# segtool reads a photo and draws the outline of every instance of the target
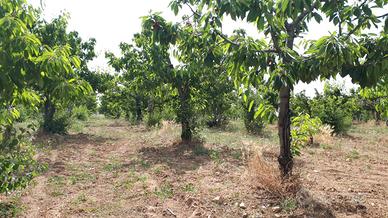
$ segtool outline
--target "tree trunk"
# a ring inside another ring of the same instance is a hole
[[[136,120],[137,122],[141,122],[143,120],[142,109],[142,103],[141,99],[142,100],[140,96],[137,95],[135,98],[135,104],[136,116]]]
[[[280,145],[280,153],[278,159],[280,169],[283,177],[287,177],[292,173],[293,161],[291,150],[291,135],[290,126],[291,124],[289,112],[290,114],[290,88],[283,85],[279,91],[280,102],[279,107],[279,111],[278,130]]]
[[[376,125],[380,125],[381,118],[381,114],[377,111],[376,110],[374,111],[375,117],[375,123]]]
[[[49,96],[46,96],[46,99],[44,105],[44,117],[43,130],[46,132],[50,132],[50,127],[52,124],[54,117],[54,115],[56,111],[56,109]]]
[[[153,114],[155,108],[155,104],[152,98],[149,98],[148,102],[147,111],[149,114]]]
[[[5,126],[3,134],[3,138],[2,141],[5,142],[9,142],[11,138],[13,133],[12,134],[13,126],[10,124],[9,124]]]
[[[180,100],[180,104],[179,113],[178,113],[181,123],[182,130],[181,134],[181,138],[183,142],[191,142],[192,138],[192,134],[191,123],[192,115],[190,105],[190,88],[189,84],[185,83],[183,83],[178,87],[178,91]]]

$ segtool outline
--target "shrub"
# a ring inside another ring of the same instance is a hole
[[[244,124],[247,131],[252,134],[260,134],[262,131],[264,127],[264,121],[260,119],[260,117],[255,118],[255,110],[253,109],[250,110],[246,109],[244,111]]]
[[[323,95],[319,93],[311,102],[311,115],[314,117],[319,117],[323,123],[332,126],[335,134],[345,134],[350,128],[352,124],[352,112],[356,106],[354,101],[347,94],[343,93],[343,87],[340,85],[326,83],[324,86],[324,91]]]
[[[146,125],[149,127],[153,127],[160,126],[162,118],[161,114],[157,112],[152,112],[154,113],[147,113],[145,117]]]
[[[295,155],[300,155],[300,150],[305,146],[310,143],[311,145],[313,142],[313,136],[319,132],[322,125],[321,119],[317,118],[311,118],[310,115],[306,114],[302,114],[298,116],[293,118],[292,119],[292,128],[291,132],[292,140],[292,145],[291,150],[294,156]]]
[[[325,96],[327,97],[322,97],[314,99],[311,104],[312,112],[313,117],[319,117],[322,122],[329,125],[333,127],[334,133],[338,134],[342,134],[347,132],[350,128],[352,124],[352,117],[349,111],[349,107],[346,102],[342,97],[334,96]]]
[[[291,104],[292,112],[296,114],[311,114],[311,111],[310,100],[306,95],[304,90],[303,92],[296,94],[291,99]]]
[[[80,107],[76,107],[72,110],[73,116],[73,117],[79,120],[84,121],[88,120],[89,116],[89,111],[87,107],[85,106],[78,106]]]
[[[45,122],[42,124],[45,131],[49,133],[58,134],[66,134],[71,124],[72,119],[70,115],[69,117],[69,112],[66,113],[65,111],[58,111],[55,115],[53,119],[49,122]]]
[[[169,105],[163,105],[163,109],[161,110],[160,115],[162,119],[162,120],[171,121],[172,121],[176,120],[176,116],[173,108]]]
[[[42,168],[34,158],[35,153],[30,141],[31,133],[25,129],[22,128],[18,129],[8,127],[8,129],[4,131],[1,131],[5,133],[0,137],[0,193],[9,193],[18,189],[25,188],[30,182],[37,174]]]

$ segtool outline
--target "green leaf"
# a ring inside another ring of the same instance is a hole
[[[250,112],[251,111],[254,104],[254,100],[252,100],[249,105],[248,111]]]
[[[282,0],[281,3],[282,8],[281,8],[283,13],[286,11],[289,3],[289,0]]]
[[[323,20],[321,16],[322,15],[320,15],[317,13],[313,13],[314,19],[315,19],[317,23],[319,23]]]

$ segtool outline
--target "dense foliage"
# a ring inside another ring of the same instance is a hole
[[[41,107],[44,112],[43,129],[62,133],[65,129],[57,123],[65,124],[59,120],[69,116],[64,115],[55,120],[56,105],[61,103],[61,107],[65,108],[64,103],[69,103],[73,100],[91,91],[90,85],[78,77],[77,73],[82,64],[82,56],[77,51],[74,40],[80,40],[75,33],[66,34],[66,18],[60,17],[51,23],[40,20],[38,10],[34,9],[23,0],[15,0],[11,1],[1,0],[0,5],[0,113],[0,161],[0,192],[9,192],[18,188],[26,186],[36,173],[37,165],[34,159],[34,152],[31,143],[31,135],[25,133],[32,131],[28,128],[16,128],[15,123],[20,119],[21,111],[35,113]],[[68,41],[64,40],[67,35],[70,39]]]
[[[309,82],[319,78],[328,78],[338,75],[351,77],[354,83],[358,83],[362,86],[374,86],[388,69],[386,53],[388,39],[386,35],[388,28],[386,27],[378,34],[369,34],[364,31],[376,25],[387,18],[388,14],[375,14],[375,8],[382,8],[388,3],[382,0],[357,2],[343,1],[307,1],[301,0],[259,1],[255,0],[239,1],[197,0],[173,0],[170,5],[176,15],[182,6],[187,6],[195,16],[201,17],[201,24],[204,30],[210,35],[223,37],[224,43],[224,51],[230,53],[230,72],[238,82],[249,83],[256,81],[256,76],[261,79],[265,73],[271,79],[262,81],[270,84],[279,91],[279,109],[278,124],[280,148],[279,163],[284,176],[289,175],[292,170],[290,102],[291,92],[295,83],[299,81]],[[243,19],[256,25],[258,31],[263,33],[269,40],[259,40],[239,34],[229,37],[222,33],[222,19],[227,15],[234,20]],[[297,38],[309,32],[309,28],[314,21],[319,23],[323,20],[322,15],[328,18],[329,22],[337,28],[338,32],[333,32],[316,40],[304,41],[305,50],[295,50]]]

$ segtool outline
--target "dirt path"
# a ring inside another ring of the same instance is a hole
[[[104,121],[105,123],[89,123],[82,133],[74,133],[68,136],[51,138],[50,148],[41,152],[40,159],[49,164],[49,171],[35,179],[35,184],[26,190],[20,200],[24,208],[21,217],[254,217],[327,217],[331,215],[338,217],[388,217],[387,193],[388,189],[388,133],[385,129],[367,126],[357,127],[350,137],[338,138],[325,145],[306,149],[301,157],[296,159],[296,168],[301,177],[302,190],[296,195],[305,198],[302,203],[295,199],[280,199],[259,188],[255,188],[250,181],[247,156],[252,150],[258,149],[266,153],[267,160],[275,164],[277,148],[271,143],[272,138],[256,138],[241,136],[241,132],[226,132],[210,131],[203,136],[209,142],[192,150],[178,143],[179,130],[177,126],[169,124],[158,130],[148,130],[142,127],[133,127],[114,121]],[[373,134],[373,139],[362,134],[365,128]],[[240,147],[233,145],[238,142]]]

